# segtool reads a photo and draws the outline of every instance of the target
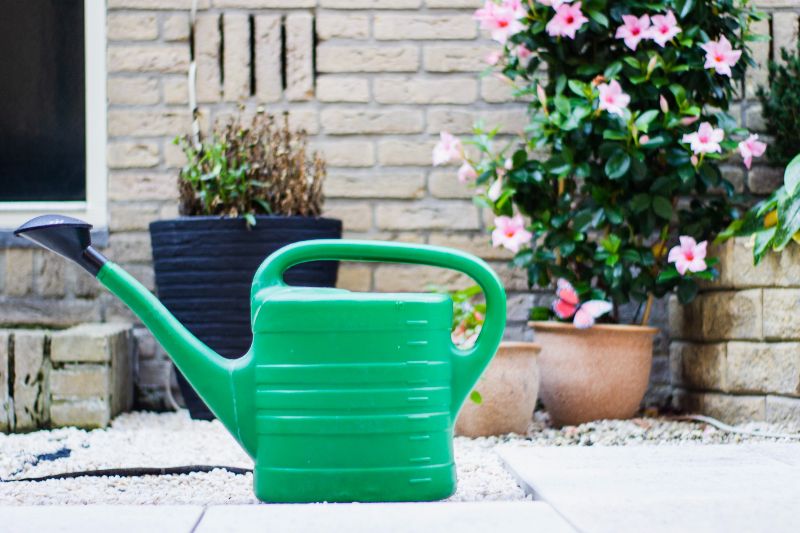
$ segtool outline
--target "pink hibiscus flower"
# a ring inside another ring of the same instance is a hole
[[[610,113],[622,116],[624,110],[628,105],[630,100],[630,96],[623,92],[621,86],[616,80],[612,80],[610,84],[604,83],[598,85],[599,97],[599,109],[608,111]]]
[[[719,128],[714,128],[709,122],[704,122],[700,124],[698,131],[690,134],[683,134],[682,142],[690,144],[692,150],[695,154],[699,154],[717,152],[721,152],[720,142],[724,139],[724,131]]]
[[[707,265],[705,261],[707,250],[707,240],[698,244],[693,237],[686,236],[679,236],[680,244],[670,249],[667,262],[674,263],[677,270],[682,276],[688,271],[693,272],[701,272],[707,270]]]
[[[617,29],[615,36],[618,39],[623,39],[626,46],[635,51],[641,39],[648,37],[650,25],[650,19],[648,15],[644,15],[638,18],[633,15],[622,15],[624,24]]]
[[[648,36],[657,43],[660,47],[664,47],[667,42],[681,32],[681,28],[677,25],[677,21],[673,12],[669,10],[666,15],[654,15],[651,20],[652,24]]]
[[[513,217],[503,216],[496,217],[494,221],[495,227],[492,233],[492,241],[494,247],[502,246],[514,253],[518,252],[522,245],[530,243],[533,235],[525,229],[524,219],[518,214]]]
[[[475,11],[473,18],[480,22],[480,28],[490,32],[492,39],[504,45],[509,37],[523,30],[524,26],[520,19],[526,16],[526,12],[520,0],[505,0],[501,5],[491,0],[486,0],[484,7]]]
[[[706,60],[704,68],[714,68],[717,73],[721,75],[732,76],[731,68],[736,64],[740,57],[742,52],[741,50],[733,50],[731,44],[725,36],[721,36],[719,41],[710,41],[699,46],[706,52]]]
[[[467,162],[464,162],[458,170],[457,177],[460,183],[466,183],[474,180],[477,178],[477,174],[473,166]]]
[[[744,161],[746,168],[750,170],[753,157],[759,157],[763,155],[766,150],[767,146],[766,144],[758,140],[758,134],[752,134],[745,140],[740,142],[738,146],[739,151]]]
[[[589,20],[583,14],[581,10],[581,1],[574,4],[561,4],[556,9],[556,13],[546,26],[547,33],[552,37],[561,36],[568,37],[574,40],[576,32]]]
[[[460,161],[463,156],[463,148],[459,139],[447,132],[440,132],[440,140],[434,148],[432,156],[434,166],[446,164],[452,161]]]

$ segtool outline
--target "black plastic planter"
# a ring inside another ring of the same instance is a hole
[[[183,218],[153,222],[150,226],[156,285],[159,297],[168,309],[196,336],[214,350],[227,358],[237,358],[249,349],[252,339],[250,324],[250,286],[257,268],[266,257],[285,245],[304,240],[326,238],[341,238],[342,227],[341,220],[292,216],[258,216],[256,225],[248,229],[244,218],[182,217]],[[325,287],[335,285],[338,266],[337,262],[313,262],[299,265],[287,271],[285,279],[288,284]],[[178,383],[192,418],[213,420],[213,415],[178,371]]]

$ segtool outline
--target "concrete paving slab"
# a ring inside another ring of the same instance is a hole
[[[203,512],[202,506],[133,506],[88,505],[84,506],[8,506],[0,507],[0,531],[19,533],[76,533],[99,532],[128,533],[155,532],[190,533],[198,522]]]
[[[542,502],[471,502],[465,503],[323,504],[305,504],[242,506],[214,506],[207,509],[195,532],[200,533],[236,532],[305,533],[485,533],[500,529],[504,531],[524,531],[528,533],[575,533],[574,529],[553,511],[550,506]]]
[[[800,445],[755,444],[751,445],[602,447],[506,447],[498,450],[505,464],[534,498],[551,504],[556,511],[582,532],[663,532],[799,531],[796,504],[800,499]]]

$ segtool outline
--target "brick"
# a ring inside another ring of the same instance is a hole
[[[504,248],[492,246],[490,236],[485,233],[476,233],[472,232],[467,234],[447,232],[449,233],[432,233],[429,238],[429,244],[454,248],[467,252],[487,260],[510,260],[515,255]]]
[[[719,258],[720,279],[715,284],[719,286],[737,288],[766,287],[771,286],[800,288],[800,247],[790,246],[780,253],[769,253],[758,265],[754,265],[752,244],[750,238],[741,237],[726,241],[725,243],[710,250],[711,255]]]
[[[365,231],[371,228],[372,224],[372,210],[370,205],[362,201],[355,202],[331,201],[326,201],[324,208],[323,216],[342,220],[343,228],[348,231]]]
[[[126,338],[130,328],[130,324],[96,323],[83,324],[61,331],[56,331],[51,334],[51,360],[55,363],[111,363],[114,355],[114,350],[119,344],[121,338]]]
[[[159,162],[159,152],[157,143],[144,141],[134,142],[118,142],[110,141],[107,146],[107,155],[109,168],[114,169],[137,168],[135,167],[146,168],[157,166]]]
[[[312,107],[306,108],[301,108],[293,107],[289,113],[289,125],[292,130],[301,130],[311,135],[319,134],[320,120],[316,108]]]
[[[188,81],[184,78],[164,78],[162,82],[163,84],[164,102],[168,104],[180,104],[184,105],[188,104],[189,93],[188,88]]]
[[[766,399],[766,421],[771,423],[792,424],[800,425],[800,398],[788,398],[769,395]]]
[[[419,198],[424,195],[425,187],[425,177],[423,172],[389,173],[376,174],[372,172],[367,173],[345,172],[330,172],[326,179],[324,187],[325,196],[332,198]]]
[[[53,299],[31,298],[0,297],[0,323],[39,327],[46,326],[61,327],[74,325],[74,323],[100,321],[100,307],[96,301],[79,299]]]
[[[703,413],[729,424],[737,424],[755,421],[761,421],[765,420],[766,414],[766,402],[764,396],[732,396],[723,394],[711,393],[704,393],[702,396],[702,411]]]
[[[800,302],[800,289],[786,289],[778,288],[772,289],[764,288],[764,301],[769,303],[764,308],[763,314],[764,326],[764,337],[771,339],[800,339],[800,324],[798,324],[796,312],[798,302]]]
[[[190,22],[188,14],[179,13],[166,16],[163,20],[163,26],[162,35],[164,40],[168,42],[183,42],[188,41],[190,34]]]
[[[174,173],[136,172],[127,172],[111,171],[108,177],[108,198],[115,201],[126,200],[158,200],[177,199],[178,193],[178,176]]]
[[[763,334],[762,327],[762,293],[760,288],[738,291],[717,291],[710,293],[700,294],[694,301],[680,309],[676,300],[670,302],[671,307],[670,328],[674,338],[709,341],[722,340],[760,340]]]
[[[143,231],[147,230],[150,223],[161,218],[161,204],[155,203],[144,203],[140,202],[132,203],[124,203],[112,202],[109,206],[109,229],[112,231]]]
[[[499,133],[508,134],[517,134],[523,132],[527,124],[527,115],[517,109],[511,109],[495,111],[483,111],[479,112],[448,108],[430,108],[428,112],[427,131],[431,133],[438,133],[442,131],[447,131],[453,134],[472,134],[474,124],[479,121],[483,121],[487,127],[498,127]]]
[[[512,81],[502,76],[487,76],[482,79],[480,91],[481,97],[484,101],[491,103],[500,103],[511,102],[517,99],[514,96],[515,87]]]
[[[173,142],[167,140],[164,144],[164,160],[165,166],[171,169],[175,169],[174,175],[178,176],[178,169],[184,166],[187,162],[186,156],[180,145],[177,145]]]
[[[750,100],[746,108],[746,122],[747,128],[751,131],[760,132],[764,133],[767,129],[766,122],[764,118],[761,105]]]
[[[727,391],[728,387],[726,375],[727,347],[725,343],[701,344],[678,342],[672,342],[670,346],[670,364],[672,371],[672,382],[679,385],[694,389]]]
[[[765,195],[771,193],[783,185],[783,169],[776,167],[761,165],[755,165],[748,173],[748,187],[751,193]]]
[[[488,54],[497,51],[497,47],[492,45],[431,45],[425,47],[423,55],[424,67],[426,71],[433,72],[480,72],[487,67],[485,59]]]
[[[190,10],[192,5],[192,0],[108,0],[108,10],[121,9],[161,10],[173,10],[177,9],[184,10]],[[197,5],[198,9],[207,9],[209,6],[209,0],[198,0]]]
[[[11,398],[8,387],[9,381],[9,363],[10,333],[7,331],[0,330],[0,433],[10,432],[13,428],[13,407]]]
[[[64,278],[65,266],[66,262],[62,257],[48,252],[41,251],[35,255],[36,274],[35,278],[36,294],[46,297],[53,297],[64,296],[65,289]]]
[[[314,144],[314,149],[319,150],[324,156],[328,167],[369,167],[373,165],[375,161],[374,149],[371,141],[331,141],[330,142],[318,143]]]
[[[223,18],[224,44],[224,78],[223,87],[224,99],[229,102],[238,102],[250,96],[250,31],[248,15],[240,13],[224,13]]]
[[[110,110],[108,114],[108,132],[110,136],[117,136],[150,137],[163,135],[172,137],[186,133],[190,130],[191,119],[187,110],[181,109],[179,110],[153,111],[127,110]]]
[[[124,233],[115,233],[110,236],[109,245],[106,251],[109,257],[113,257],[115,262],[124,263],[148,263],[152,261],[150,232],[126,232]]]
[[[324,75],[317,78],[316,95],[318,100],[322,102],[340,102],[365,103],[369,101],[369,82],[366,78]]]
[[[32,331],[16,330],[13,337],[14,355],[14,380],[13,387],[15,431],[36,429],[47,424],[46,408],[47,404],[46,396],[48,372],[44,352],[45,348],[46,336],[43,331]]]
[[[430,173],[428,180],[428,187],[431,195],[437,198],[454,199],[467,199],[472,198],[474,191],[466,184],[459,182],[457,178],[455,169],[448,169],[446,170],[434,171]]]
[[[449,290],[466,287],[475,284],[468,277],[456,271],[438,268],[421,266],[391,265],[379,264],[375,269],[374,276],[375,290],[385,292],[428,292],[435,287]]]
[[[65,280],[68,293],[77,298],[94,298],[99,294],[101,287],[97,280],[83,269],[74,264],[68,262],[64,264],[66,269]]]
[[[62,368],[52,370],[50,376],[50,392],[52,400],[60,400],[84,398],[95,398],[106,399],[110,394],[110,379],[108,366],[100,365],[79,364],[77,365],[67,365]]]
[[[286,79],[287,85],[285,93],[288,101],[308,101],[314,96],[313,65],[312,65],[314,50],[313,17],[308,13],[292,13],[287,16],[285,21],[286,47]]]
[[[359,264],[345,263],[339,266],[337,282],[336,286],[342,288],[353,291],[367,291],[371,290],[372,280],[372,269],[368,266]]]
[[[783,63],[780,52],[781,48],[785,48],[791,52],[797,51],[798,32],[798,14],[790,12],[783,12],[772,17],[772,35],[773,57],[776,62]],[[795,4],[794,9],[798,8]]]
[[[739,393],[755,392],[800,395],[800,343],[793,342],[785,343],[763,343],[729,342],[727,352],[727,373],[730,390]]]
[[[8,248],[5,253],[5,294],[12,296],[24,296],[28,294],[32,291],[33,277],[33,251],[29,249],[24,249]]]
[[[458,39],[474,39],[477,35],[477,26],[471,15],[433,15],[411,14],[381,14],[375,14],[373,25],[374,37],[379,40],[435,40]]]
[[[364,108],[331,108],[323,109],[320,116],[322,126],[327,134],[369,134],[416,133],[421,131],[423,126],[422,111],[415,109],[404,109],[376,110]]]
[[[365,39],[369,37],[369,16],[364,14],[319,13],[316,19],[316,29],[318,38],[323,41],[336,38],[353,39]]]
[[[221,8],[263,9],[274,8],[291,8],[316,7],[316,0],[213,0],[214,6]]]
[[[326,8],[349,9],[397,9],[416,8],[421,6],[422,0],[319,0],[320,7]]]
[[[130,14],[110,13],[107,18],[107,37],[109,41],[142,41],[153,40],[158,37],[158,25],[155,15],[149,14]]]
[[[159,92],[158,81],[156,78],[134,77],[126,77],[122,78],[110,78],[107,85],[109,104],[134,105],[150,105],[158,103],[159,99]]]
[[[464,229],[479,229],[478,209],[469,203],[452,201],[446,202],[440,201],[438,202],[384,202],[376,212],[376,224],[379,229],[400,230]]]
[[[425,0],[425,6],[432,8],[443,8],[447,9],[462,8],[478,8],[484,6],[484,0]]]
[[[222,89],[222,81],[219,56],[221,40],[220,27],[220,16],[216,14],[199,14],[195,22],[195,35],[196,93],[197,103],[211,103],[220,101]]]
[[[419,66],[419,56],[418,49],[413,46],[393,46],[377,47],[370,45],[348,46],[326,43],[322,43],[317,48],[317,71],[323,73],[352,72],[409,72],[416,71]]]
[[[50,414],[51,424],[55,427],[75,427],[87,429],[106,427],[109,424],[111,416],[110,408],[107,402],[100,399],[85,399],[87,400],[64,401],[54,402],[50,408]]]
[[[256,96],[259,102],[276,102],[282,97],[281,64],[281,20],[279,16],[259,14],[255,18],[255,37],[256,55],[255,60]]]
[[[168,45],[138,46],[117,45],[109,45],[107,53],[108,59],[108,72],[150,72],[173,73],[184,73],[188,72],[189,58],[188,47]]]
[[[436,141],[428,139],[387,139],[378,141],[378,160],[381,165],[394,166],[430,166],[432,163],[432,152],[435,145]]]
[[[378,78],[374,81],[375,100],[380,103],[443,104],[465,104],[474,102],[477,97],[477,81],[471,78],[455,77],[424,79],[386,76]]]
[[[770,53],[770,47],[771,43],[767,41],[761,42],[753,42],[749,43],[751,51],[751,57],[758,63],[758,67],[748,69],[746,77],[746,94],[749,99],[755,97],[757,86],[766,86],[768,82],[768,64]],[[770,36],[770,21],[766,19],[761,21],[755,21],[751,23],[751,30],[755,33]]]

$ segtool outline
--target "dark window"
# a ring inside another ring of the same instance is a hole
[[[86,199],[85,125],[84,0],[0,0],[0,70],[2,77],[0,84],[0,201],[82,201]]]

